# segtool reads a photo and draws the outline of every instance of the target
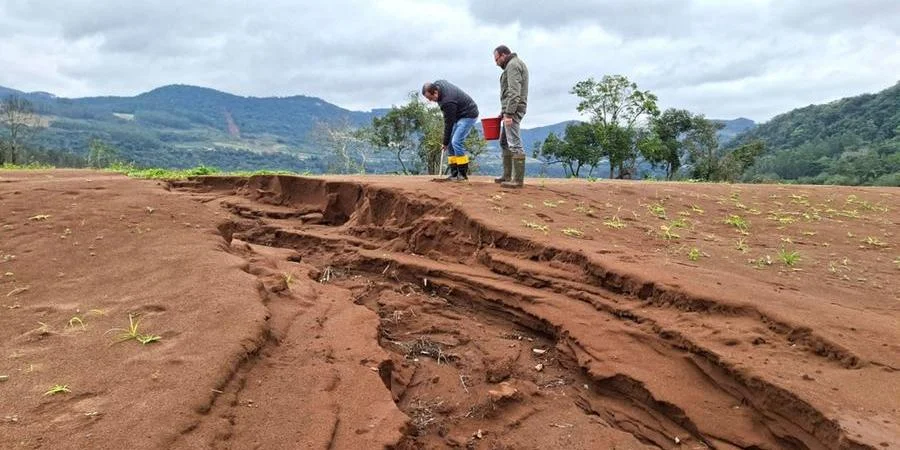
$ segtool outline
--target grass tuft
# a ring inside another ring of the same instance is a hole
[[[53,395],[71,392],[68,385],[64,385],[56,384],[47,390],[43,395],[47,396],[49,395]]]
[[[119,343],[131,340],[134,340],[144,345],[159,341],[163,338],[158,335],[141,333],[139,330],[140,318],[135,319],[135,314],[129,314],[129,323],[128,328],[117,328],[109,330],[106,332],[119,331],[120,333],[114,343]]]

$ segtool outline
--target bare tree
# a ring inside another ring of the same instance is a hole
[[[352,173],[365,173],[370,151],[367,140],[363,135],[364,131],[351,128],[347,119],[337,124],[317,123],[313,131],[313,140],[318,147],[326,151],[330,157],[328,172],[347,174]]]
[[[17,164],[20,160],[27,141],[36,133],[40,125],[40,118],[35,112],[33,105],[26,99],[13,95],[5,98],[0,102],[0,164],[6,163]]]

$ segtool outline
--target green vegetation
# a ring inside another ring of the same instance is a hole
[[[688,259],[691,261],[698,261],[702,254],[699,249],[695,248],[697,247],[693,247],[689,250],[688,255]]]
[[[750,224],[747,220],[742,217],[738,215],[729,215],[724,221],[725,224],[732,225],[744,234],[748,232]]]
[[[668,240],[676,240],[682,237],[673,230],[676,228],[669,224],[660,225],[661,234],[660,234],[663,239]]]
[[[794,266],[801,259],[799,251],[788,251],[783,247],[778,254],[779,259],[787,266]]]
[[[626,225],[618,216],[614,216],[609,220],[604,221],[603,224],[608,227],[615,229],[622,229],[626,227]]]
[[[666,211],[663,205],[659,203],[653,203],[655,204],[648,205],[648,209],[652,214],[661,219],[667,219]]]
[[[71,392],[68,385],[64,385],[56,384],[48,389],[48,390],[44,392],[45,396],[49,395],[53,395]]]
[[[120,333],[117,337],[116,343],[134,340],[144,345],[159,341],[163,338],[157,335],[140,333],[139,328],[140,318],[135,320],[135,314],[129,314],[129,324],[127,329],[122,328],[118,328],[110,330],[107,332],[116,331],[120,331]]]
[[[815,184],[870,185],[900,186],[900,82],[894,86],[875,94],[868,94],[847,98],[826,104],[809,106],[791,111],[737,137],[729,146],[735,147],[757,140],[765,141],[767,149],[754,166],[745,172],[742,178],[748,181],[792,181]]]

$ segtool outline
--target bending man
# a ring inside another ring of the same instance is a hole
[[[442,150],[448,150],[448,162],[450,169],[450,175],[445,181],[462,181],[467,180],[469,158],[465,151],[464,142],[466,138],[470,133],[476,122],[479,112],[476,104],[470,96],[456,86],[445,80],[439,80],[432,83],[424,83],[422,93],[427,99],[438,103],[443,114],[444,122],[444,130],[442,144]]]

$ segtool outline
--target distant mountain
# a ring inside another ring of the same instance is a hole
[[[38,144],[45,148],[64,150],[82,156],[87,154],[89,141],[99,139],[118,149],[122,158],[143,166],[184,167],[199,164],[213,165],[225,169],[279,168],[301,170],[308,168],[320,152],[312,142],[311,132],[317,123],[368,125],[375,114],[346,110],[316,97],[300,96],[260,98],[238,96],[207,88],[183,85],[169,85],[132,97],[57,98],[54,94],[41,92],[27,93],[0,86],[0,97],[19,95],[31,101],[41,115],[50,118],[48,127],[38,135]]]
[[[720,144],[724,144],[730,141],[740,134],[756,126],[756,123],[752,120],[744,118],[736,118],[738,119],[728,120],[713,119],[713,122],[722,124],[725,126],[717,133]]]
[[[812,105],[790,111],[737,136],[728,146],[736,146],[755,140],[766,142],[767,151],[745,175],[747,180],[795,180],[803,183],[900,185],[900,82],[893,86],[878,93],[855,96],[820,105]]]
[[[12,95],[20,95],[24,94],[20,91],[0,86],[0,98],[3,98]]]

